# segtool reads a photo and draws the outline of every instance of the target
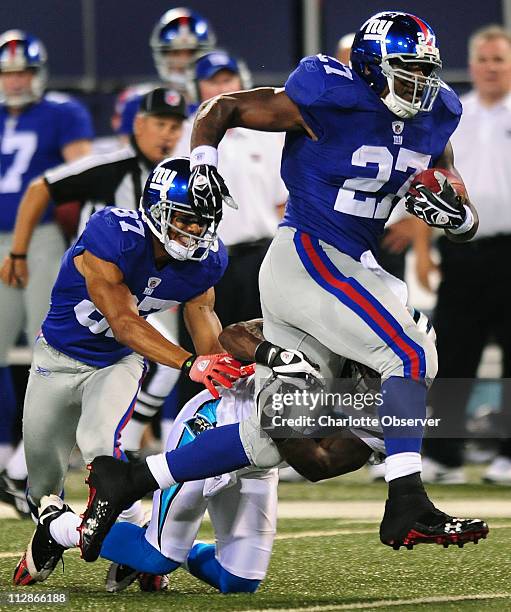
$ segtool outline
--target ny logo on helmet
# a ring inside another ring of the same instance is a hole
[[[165,199],[167,193],[177,173],[176,171],[164,168],[156,168],[151,179],[150,188],[152,189],[159,190],[161,199]]]
[[[363,25],[363,30],[365,26],[364,40],[384,40],[390,29],[393,23],[392,21],[388,20],[375,19],[371,19]]]

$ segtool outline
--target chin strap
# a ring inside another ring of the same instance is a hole
[[[414,116],[418,113],[418,109],[414,111],[402,108],[395,99],[396,97],[389,92],[385,98],[382,98],[382,101],[392,113],[396,115],[401,118],[410,118]]]

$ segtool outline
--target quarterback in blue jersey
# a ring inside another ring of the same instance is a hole
[[[190,173],[188,157],[162,161],[151,173],[145,186],[139,211],[108,207],[92,216],[83,233],[65,255],[51,297],[51,305],[35,347],[24,407],[24,441],[29,477],[29,501],[35,509],[44,495],[59,494],[63,486],[70,453],[76,441],[86,461],[103,454],[122,456],[119,446],[121,431],[131,415],[145,370],[145,358],[182,370],[194,381],[202,383],[218,398],[214,383],[229,387],[239,374],[239,364],[226,354],[218,341],[220,324],[214,312],[214,285],[221,277],[227,264],[226,249],[216,235],[217,224],[213,216],[192,214],[188,199],[187,186]],[[165,310],[178,303],[185,303],[184,316],[199,357],[166,340],[145,318],[152,313]],[[38,563],[38,543],[35,537],[21,561],[16,581],[20,583],[40,579],[50,566]],[[140,509],[133,508],[124,516],[134,522],[140,519]],[[52,560],[57,563],[62,553],[61,549]]]
[[[218,97],[200,107],[193,127],[190,189],[196,213],[220,213],[230,194],[217,170],[217,146],[229,127],[287,132],[281,171],[289,193],[285,217],[261,267],[259,278],[265,337],[271,343],[304,352],[327,380],[335,378],[334,364],[338,356],[354,360],[378,372],[382,380],[383,401],[379,413],[385,439],[388,498],[380,530],[380,541],[395,548],[426,542],[462,545],[486,536],[489,527],[480,520],[454,518],[437,509],[429,499],[421,481],[421,448],[427,389],[437,373],[437,360],[435,344],[416,326],[406,306],[406,286],[377,265],[377,243],[393,206],[404,196],[407,210],[432,226],[441,227],[452,241],[468,241],[478,229],[477,213],[468,199],[457,196],[447,180],[437,194],[421,186],[419,195],[407,192],[416,173],[432,166],[455,171],[449,138],[457,126],[462,110],[456,94],[437,76],[442,62],[433,29],[420,18],[403,12],[384,12],[367,19],[355,36],[350,67],[321,54],[303,59],[287,81],[284,89],[262,88]],[[94,460],[89,478],[96,497],[88,506],[82,526],[82,554],[93,559],[111,518],[103,508],[120,508],[149,488],[195,478],[247,464],[265,465],[265,449],[261,445],[261,429],[240,424],[239,430],[231,429],[231,464],[215,452],[215,436],[228,439],[222,427],[197,439],[186,448],[155,457],[137,469],[125,468],[106,457]],[[200,453],[209,444],[203,469],[185,469],[185,455]],[[118,470],[115,489],[111,483],[114,463]],[[271,365],[271,348],[265,359]]]
[[[10,30],[0,35],[0,259],[4,259],[9,253],[17,210],[23,194],[30,181],[50,168],[88,153],[93,132],[89,114],[81,104],[61,94],[44,94],[46,79],[46,52],[41,40],[20,30]],[[0,422],[0,467],[4,467],[2,452],[11,442],[15,403],[7,361],[7,354],[25,325],[29,343],[33,341],[47,310],[51,287],[58,272],[60,259],[65,249],[64,241],[59,229],[53,220],[53,209],[49,209],[37,229],[33,248],[28,252],[15,252],[14,257],[28,258],[35,267],[33,281],[25,288],[11,288],[0,283]]]

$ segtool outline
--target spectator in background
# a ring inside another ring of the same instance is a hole
[[[442,237],[438,242],[441,259],[440,269],[441,279],[435,316],[439,369],[431,398],[435,415],[442,418],[440,434],[445,437],[425,439],[425,448],[430,460],[423,460],[423,480],[450,483],[466,482],[462,466],[464,441],[461,437],[445,439],[446,435],[460,429],[465,420],[465,411],[471,390],[468,384],[442,385],[442,379],[459,378],[474,379],[485,344],[492,338],[501,346],[503,353],[502,378],[511,378],[511,318],[508,311],[511,271],[509,265],[511,244],[511,34],[499,26],[488,26],[474,33],[469,42],[469,63],[473,90],[461,98],[464,110],[460,123],[451,140],[454,150],[455,164],[465,182],[471,200],[477,207],[479,215],[479,228],[474,240],[463,244],[454,244]],[[511,438],[501,441],[499,454],[486,472],[485,479],[496,483],[511,484]],[[501,432],[511,435],[511,395],[508,385],[504,385]],[[426,252],[420,263],[420,280],[427,287],[427,273],[435,266]]]
[[[61,94],[44,94],[46,79],[46,51],[40,40],[19,30],[11,30],[0,35],[0,260],[9,255],[10,264],[27,260],[34,274],[26,287],[0,285],[0,469],[4,467],[11,450],[16,404],[7,355],[25,325],[29,345],[33,341],[47,312],[51,288],[58,273],[60,260],[65,248],[64,239],[54,219],[54,210],[49,207],[36,229],[30,250],[11,250],[12,234],[18,207],[22,196],[29,182],[47,169],[88,154],[93,133],[91,119],[87,110],[75,100]]]

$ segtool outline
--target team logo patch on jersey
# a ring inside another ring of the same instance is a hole
[[[161,283],[162,279],[155,277],[150,277],[147,282],[147,286],[144,290],[144,295],[151,295],[156,287]]]
[[[187,421],[186,420],[186,425],[191,432],[196,436],[202,433],[207,430],[212,429],[214,426],[208,419],[201,415],[196,415],[195,417]]]
[[[393,140],[394,138],[394,144],[400,145],[403,143],[403,139],[402,134],[404,130],[404,122],[402,121],[393,121],[392,124],[392,128],[394,135]]]

